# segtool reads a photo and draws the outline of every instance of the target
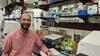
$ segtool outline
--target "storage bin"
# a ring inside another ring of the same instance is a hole
[[[78,15],[87,15],[87,13],[88,15],[87,10],[79,10],[78,13]]]

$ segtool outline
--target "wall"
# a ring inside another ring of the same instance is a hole
[[[0,0],[0,21],[4,20],[3,19],[3,14],[5,14],[5,8],[4,8],[6,5],[6,0]],[[4,10],[1,9],[2,7],[3,9]]]
[[[6,5],[6,0],[0,0],[0,8],[4,8],[7,4]]]
[[[0,9],[0,21],[4,20],[3,19],[3,13]]]

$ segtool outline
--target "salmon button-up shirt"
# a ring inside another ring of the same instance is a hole
[[[34,33],[30,30],[26,33],[24,33],[20,30],[22,29],[16,29],[16,30],[9,33],[8,34],[5,39],[2,50],[3,54],[2,52],[2,56],[32,56],[32,50],[35,45],[39,47],[38,48],[42,51],[46,53],[48,50],[49,49],[45,47],[41,41],[39,36],[35,33]]]

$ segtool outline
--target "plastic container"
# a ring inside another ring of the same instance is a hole
[[[78,13],[78,15],[87,15],[87,13],[88,15],[87,10],[79,10]]]
[[[56,12],[51,12],[51,17],[56,17]]]

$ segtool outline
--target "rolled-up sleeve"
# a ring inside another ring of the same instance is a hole
[[[5,38],[2,49],[2,56],[9,56],[11,47],[11,36],[8,34]]]
[[[39,37],[38,34],[35,34],[36,40],[36,44],[39,49],[45,53],[48,51],[48,48],[42,43],[40,35]]]

